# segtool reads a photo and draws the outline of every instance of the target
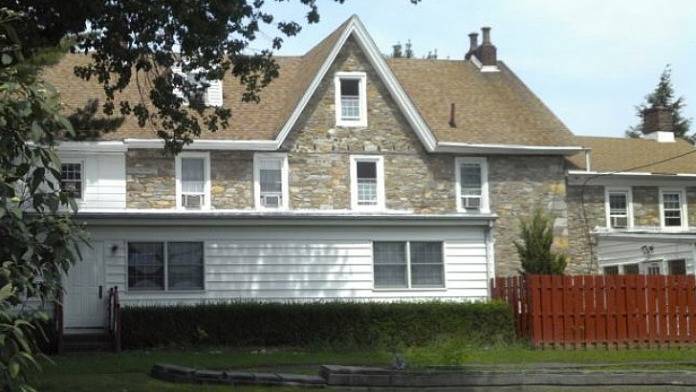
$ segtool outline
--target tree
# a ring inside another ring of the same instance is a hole
[[[691,141],[693,141],[694,136],[690,134],[691,119],[684,118],[682,111],[686,104],[684,97],[674,98],[674,90],[671,78],[672,71],[670,65],[667,65],[660,76],[659,82],[653,92],[645,96],[644,102],[635,107],[637,115],[641,120],[638,124],[629,128],[626,132],[627,137],[637,138],[643,136],[643,125],[642,121],[643,111],[648,108],[656,106],[662,106],[671,110],[675,136]]]
[[[541,209],[537,209],[531,218],[521,221],[520,227],[521,235],[521,240],[514,243],[521,261],[523,272],[527,274],[543,274],[562,275],[567,265],[567,256],[564,254],[556,253],[552,249],[554,239],[552,219]]]
[[[28,59],[22,55],[21,44],[12,26],[20,20],[21,16],[5,9],[0,9],[0,132],[0,227],[0,342],[0,381],[6,390],[31,390],[27,383],[27,370],[39,367],[36,357],[38,339],[42,336],[42,325],[48,316],[40,310],[23,307],[26,301],[34,299],[44,302],[53,301],[59,289],[60,277],[79,257],[79,243],[85,238],[83,230],[71,220],[68,213],[77,207],[68,193],[61,191],[56,179],[60,178],[60,163],[53,149],[57,134],[72,133],[71,123],[60,114],[60,100],[54,89],[37,78],[37,73],[42,61],[53,57],[48,53]]]

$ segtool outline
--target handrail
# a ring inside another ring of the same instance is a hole
[[[59,289],[57,297],[54,301],[53,315],[53,319],[55,323],[54,328],[55,326],[56,339],[55,343],[56,345],[55,349],[57,354],[62,354],[64,350],[64,320],[63,297],[63,293],[62,289],[63,288]]]
[[[109,319],[109,332],[112,338],[114,352],[121,352],[121,309],[118,291],[118,287],[116,286],[109,289],[108,315]]]

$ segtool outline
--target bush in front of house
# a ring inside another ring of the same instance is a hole
[[[543,209],[538,208],[530,218],[522,220],[520,224],[520,240],[513,243],[516,248],[521,261],[522,268],[522,272],[528,274],[563,275],[567,264],[567,255],[557,252],[553,249],[554,245],[554,236],[553,217],[545,213]]]
[[[303,346],[322,345],[336,347],[380,347],[388,349],[399,347],[429,344],[440,339],[453,339],[474,344],[492,344],[514,341],[513,314],[505,303],[456,303],[448,302],[388,303],[324,302],[300,303],[265,303],[236,302],[228,303],[191,305],[123,307],[123,343],[126,348],[142,348],[162,346],[220,345],[240,347],[259,346]]]

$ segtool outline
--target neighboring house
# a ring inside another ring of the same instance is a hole
[[[696,156],[694,146],[682,139],[675,139],[671,114],[667,109],[658,107],[647,110],[644,115],[645,138],[639,139],[592,137],[577,137],[578,143],[592,149],[589,167],[582,154],[570,158],[568,185],[568,197],[577,208],[580,204],[584,184],[584,200],[588,229],[592,234],[595,246],[580,245],[581,241],[573,245],[585,253],[588,261],[592,255],[598,262],[601,271],[606,274],[691,274],[695,273],[696,249],[696,230],[692,225],[696,224]],[[580,236],[580,231],[572,234]]]
[[[63,186],[74,191],[81,207],[78,218],[87,222],[93,246],[85,251],[85,261],[76,265],[66,281],[65,326],[70,329],[103,326],[105,310],[102,289],[118,285],[123,304],[186,303],[240,299],[267,300],[403,300],[407,299],[480,300],[489,297],[489,277],[519,273],[520,264],[513,242],[518,238],[520,218],[528,217],[537,206],[555,214],[556,247],[571,254],[570,273],[595,272],[577,194],[578,182],[583,180],[585,157],[595,163],[592,170],[614,170],[601,164],[603,153],[594,151],[590,157],[584,145],[600,150],[606,146],[589,138],[576,138],[552,112],[499,60],[486,27],[481,45],[474,33],[465,60],[389,59],[382,55],[357,17],[353,16],[303,56],[277,58],[281,75],[262,92],[260,104],[240,102],[241,85],[232,78],[216,84],[205,94],[208,104],[229,107],[233,115],[228,128],[203,135],[176,157],[162,155],[162,143],[150,128],[141,128],[129,117],[117,129],[89,142],[63,142],[58,148],[63,161]],[[73,76],[73,66],[88,61],[84,56],[70,55],[44,74],[57,87],[70,111],[84,107],[90,99],[104,97],[98,85],[86,83]],[[669,155],[671,150],[692,148],[684,144],[621,139],[629,156],[633,145],[654,145],[659,154]],[[639,199],[639,182],[634,187],[635,218],[661,204],[656,196]],[[603,216],[603,204],[588,206],[591,216]],[[604,193],[603,187],[592,181],[592,192]],[[137,100],[134,87],[123,94]]]

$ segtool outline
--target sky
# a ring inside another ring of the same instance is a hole
[[[498,58],[507,64],[576,135],[621,136],[628,127],[638,122],[634,108],[655,86],[664,67],[670,63],[676,95],[686,97],[686,117],[696,118],[696,0],[647,1],[640,0],[425,0],[414,6],[407,0],[345,0],[344,5],[328,0],[317,0],[321,21],[308,26],[304,18],[308,9],[297,0],[278,2],[267,1],[265,8],[277,19],[301,21],[304,27],[298,36],[287,38],[277,55],[295,55],[304,53],[353,14],[358,15],[383,53],[390,53],[393,44],[411,40],[416,56],[422,57],[436,48],[439,58],[462,59],[468,47],[468,33],[479,30],[483,26],[492,26],[491,37],[498,50]],[[270,46],[270,37],[278,35],[273,26],[262,26],[262,35],[250,46],[261,49]]]

